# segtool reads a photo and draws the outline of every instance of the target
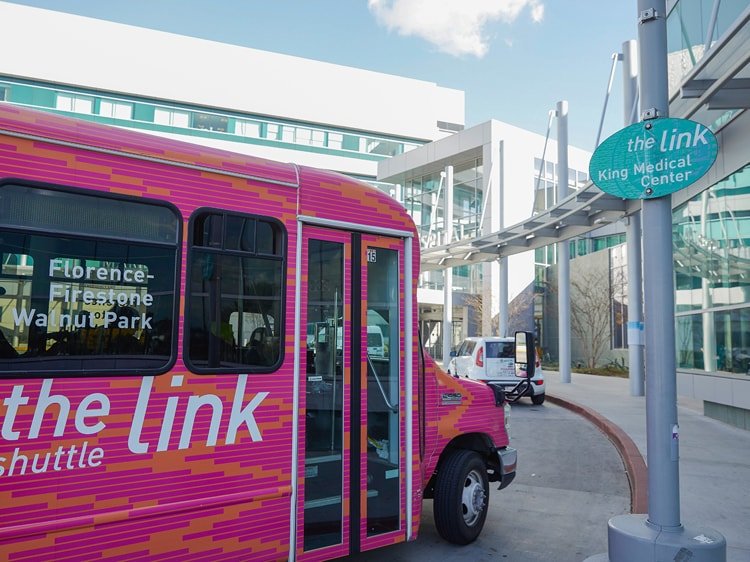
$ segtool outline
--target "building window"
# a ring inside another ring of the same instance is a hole
[[[0,188],[3,204],[0,238],[0,311],[0,374],[108,375],[158,374],[167,370],[176,357],[174,346],[177,260],[180,222],[173,209],[158,204],[62,190],[7,184]]]
[[[343,141],[343,134],[339,133],[328,133],[328,139],[327,143],[329,148],[336,149],[342,149]]]
[[[221,132],[227,132],[228,128],[228,117],[214,114],[210,114],[197,112],[192,112],[192,128]]]
[[[94,98],[92,97],[73,94],[68,94],[58,93],[56,97],[56,109],[66,111],[84,114],[93,114]]]
[[[99,114],[105,117],[108,117],[120,119],[132,119],[133,103],[102,99],[100,103],[99,110]]]
[[[295,141],[295,128],[291,126],[285,125],[281,127],[281,139],[283,142],[294,143]]]
[[[628,319],[627,260],[626,246],[622,244],[610,250],[610,268],[611,304],[611,321],[612,349],[622,349],[628,347],[627,329]]]
[[[239,119],[237,119],[235,123],[235,134],[242,136],[248,137],[259,138],[261,135],[261,125],[259,122]]]
[[[538,158],[534,158],[534,184],[536,190],[534,204],[534,213],[538,213],[552,207],[557,203],[557,176],[558,168],[557,164],[553,162],[543,161]],[[568,172],[568,190],[576,190],[584,186],[588,179],[588,175],[584,172],[579,171],[569,167]]]
[[[297,127],[295,133],[295,142],[299,144],[312,145],[312,135],[313,131],[307,128]]]
[[[399,142],[381,139],[377,139],[362,137],[360,140],[360,152],[389,156],[394,156],[403,152],[403,145]]]
[[[296,127],[294,141],[298,144],[302,144],[312,146],[325,146],[325,132],[320,130],[311,129],[302,127]]]
[[[265,127],[266,128],[264,136],[269,139],[274,140],[279,140],[279,129],[280,131],[279,125],[271,123],[267,123]]]
[[[187,357],[192,370],[202,372],[272,371],[281,364],[284,346],[283,305],[284,288],[285,238],[281,223],[252,216],[230,214],[219,211],[203,211],[191,219],[191,245],[187,295],[188,302],[187,323]]]
[[[748,298],[750,287],[750,205],[748,197],[750,190],[750,165],[747,165],[673,210],[674,267],[676,275],[676,296],[678,368],[703,370],[710,373],[719,371],[746,374],[750,373],[750,308]]]
[[[154,114],[154,122],[157,124],[178,127],[189,127],[189,123],[190,113],[186,111],[156,107]]]

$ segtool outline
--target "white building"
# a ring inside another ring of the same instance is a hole
[[[453,224],[450,241],[475,238],[524,221],[534,213],[555,203],[557,142],[547,138],[511,125],[493,120],[380,162],[378,166],[378,180],[399,185],[405,205],[414,218],[420,231],[423,248],[448,243],[444,226],[446,193],[451,187]],[[507,295],[503,294],[505,285],[502,261],[452,268],[453,303],[453,345],[464,336],[505,332],[503,306],[526,291],[533,292],[536,269],[551,263],[544,249],[536,252],[532,250],[507,258]],[[444,292],[444,276],[441,271],[425,273],[419,297],[423,339],[434,357],[442,357],[442,340],[443,304],[448,299]],[[569,147],[569,188],[576,189],[586,182],[590,152]],[[453,184],[446,186],[445,169],[452,166]],[[481,308],[482,318],[474,318],[473,311]],[[534,329],[530,322],[520,327]],[[525,307],[530,308],[533,303],[530,298]],[[492,326],[499,316],[501,324]]]
[[[88,119],[267,158],[340,171],[360,177],[374,179],[378,161],[464,128],[464,93],[429,82],[353,68],[52,11],[0,2],[4,43],[16,46],[0,59],[0,98],[19,104],[71,114]]]

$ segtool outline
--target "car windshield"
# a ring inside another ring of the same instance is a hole
[[[476,344],[476,342],[468,340],[465,340],[461,345],[457,353],[457,356],[470,356]]]
[[[486,358],[496,358],[513,359],[515,355],[514,342],[487,342],[486,347]]]

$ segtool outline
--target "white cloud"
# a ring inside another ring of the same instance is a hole
[[[510,23],[514,22],[525,8],[529,8],[532,20],[539,23],[543,18],[545,5],[539,0],[368,0],[369,8],[379,23],[402,35],[419,37],[435,45],[439,50],[455,56],[472,55],[482,59],[489,49],[489,39],[486,34],[485,27],[495,21]]]

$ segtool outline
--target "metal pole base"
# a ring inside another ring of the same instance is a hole
[[[598,555],[589,559],[605,562],[657,562],[661,561],[726,562],[726,540],[718,531],[705,527],[689,527],[683,526],[675,530],[659,530],[647,522],[647,515],[637,514],[615,516],[608,522],[608,559]]]

